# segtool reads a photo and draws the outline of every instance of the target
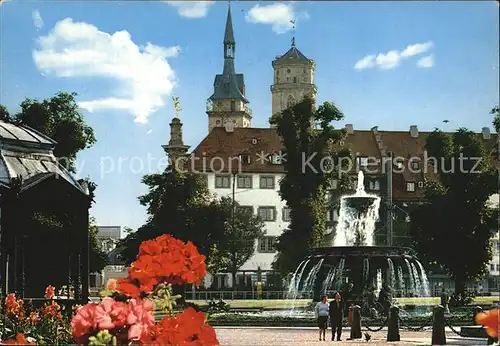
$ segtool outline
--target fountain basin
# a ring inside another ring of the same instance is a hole
[[[332,247],[320,247],[313,249],[313,252],[310,258],[319,257],[357,257],[370,258],[379,257],[388,258],[395,257],[400,258],[405,255],[409,260],[412,256],[412,250],[408,248],[383,246],[336,246]]]
[[[370,207],[372,207],[374,203],[380,197],[366,195],[364,196],[359,196],[353,195],[355,196],[346,196],[342,197],[343,206],[344,206],[350,209],[354,209],[360,213],[364,213],[368,211]]]

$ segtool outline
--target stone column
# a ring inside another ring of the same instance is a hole
[[[360,306],[356,305],[351,307],[352,309],[352,324],[350,334],[350,339],[358,339],[362,338],[361,325],[361,310]]]
[[[433,317],[432,344],[433,345],[446,345],[445,321],[444,307],[440,305],[434,306]]]
[[[399,324],[399,308],[396,306],[391,306],[390,311],[388,325],[387,341],[390,342],[396,341],[400,341]]]

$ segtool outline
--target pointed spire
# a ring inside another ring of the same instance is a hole
[[[227,18],[226,23],[225,33],[224,40],[223,44],[235,44],[232,21],[231,10],[230,2],[229,2]]]

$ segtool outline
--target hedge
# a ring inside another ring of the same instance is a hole
[[[232,313],[208,314],[208,323],[213,326],[241,326],[270,327],[316,327],[317,323],[314,318],[279,316],[264,316]],[[417,327],[426,326],[432,326],[432,321],[431,316],[414,316],[416,317],[402,318],[401,326]],[[470,314],[455,314],[446,317],[448,324],[465,326],[474,324]],[[385,322],[385,319],[378,319],[362,318],[363,324],[372,327],[376,327]],[[345,318],[344,325],[347,326],[347,321]]]

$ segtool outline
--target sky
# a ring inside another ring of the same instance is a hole
[[[206,100],[212,93],[214,76],[223,68],[223,37],[228,3],[223,1],[154,1],[42,1],[0,0],[0,102],[14,114],[24,98],[46,99],[61,91],[78,93],[78,101],[87,123],[94,128],[97,143],[77,156],[78,179],[88,177],[97,184],[96,202],[91,210],[99,225],[119,225],[137,228],[147,220],[146,209],[138,203],[138,197],[148,191],[141,181],[143,175],[161,172],[166,166],[166,158],[161,145],[168,143],[170,133],[169,124],[174,114],[172,96],[179,97],[182,109],[180,116],[184,124],[184,142],[193,149],[208,133],[208,120],[205,112]],[[295,34],[298,49],[316,63],[315,83],[318,89],[318,102],[334,101],[346,117],[338,126],[353,124],[355,129],[408,130],[410,125],[418,125],[420,130],[468,128],[477,131],[486,126],[492,127],[489,110],[499,102],[499,8],[497,2],[308,2],[232,1],[231,5],[236,44],[236,70],[245,75],[246,94],[253,112],[252,127],[267,127],[271,109],[272,60],[288,50]]]

